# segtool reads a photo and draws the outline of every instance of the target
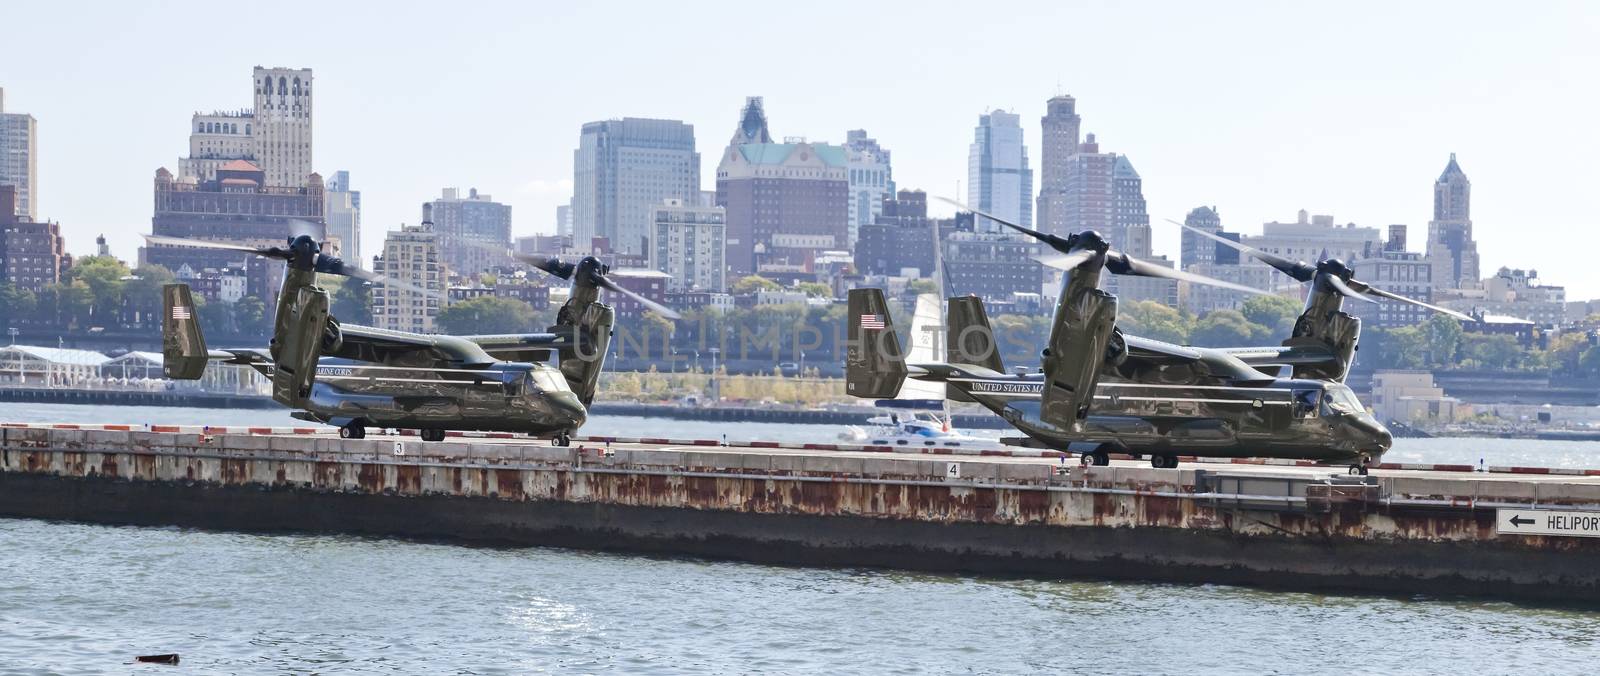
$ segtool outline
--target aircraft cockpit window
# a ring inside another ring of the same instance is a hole
[[[1332,410],[1344,413],[1350,413],[1363,412],[1365,408],[1350,388],[1346,387],[1329,387],[1327,391],[1327,396],[1324,402]]]
[[[553,370],[543,369],[536,369],[528,373],[533,385],[543,392],[562,391],[566,389],[565,383],[561,376]]]
[[[1321,390],[1307,389],[1293,391],[1295,412],[1297,417],[1313,417],[1317,415],[1322,394]]]

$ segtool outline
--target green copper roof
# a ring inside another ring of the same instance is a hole
[[[774,143],[766,144],[743,144],[738,147],[747,162],[754,164],[776,165],[784,163],[801,146],[798,144]],[[808,146],[827,166],[842,167],[846,166],[846,156],[844,147],[822,144],[815,144]]]

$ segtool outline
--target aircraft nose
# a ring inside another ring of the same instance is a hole
[[[1361,432],[1363,437],[1373,445],[1374,456],[1381,455],[1392,447],[1393,435],[1387,428],[1366,416],[1359,416],[1351,419],[1351,424]]]
[[[587,415],[587,409],[573,393],[563,392],[551,395],[553,409],[567,420],[570,429],[576,429],[585,423]]]

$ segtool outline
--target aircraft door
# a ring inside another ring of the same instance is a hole
[[[318,287],[301,287],[294,300],[294,320],[281,328],[278,338],[281,342],[276,351],[276,366],[273,379],[273,396],[276,401],[292,407],[303,408],[301,403],[310,393],[329,319],[329,295]]]

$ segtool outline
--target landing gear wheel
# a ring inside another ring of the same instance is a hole
[[[1085,466],[1089,465],[1102,466],[1109,465],[1109,453],[1103,448],[1098,448],[1082,455],[1082,462]]]
[[[339,436],[343,439],[363,439],[365,436],[365,427],[354,422],[339,428]]]
[[[1370,457],[1363,455],[1358,462],[1349,466],[1349,474],[1365,476],[1369,474],[1369,467],[1372,462]]]
[[[566,447],[571,445],[571,438],[567,433],[563,432],[552,438],[552,445],[560,447]]]
[[[1156,468],[1165,469],[1177,468],[1179,462],[1177,456],[1167,455],[1152,455],[1150,459],[1152,467]]]
[[[423,429],[418,431],[420,437],[423,441],[434,442],[443,441],[446,436],[445,430],[439,429]]]

